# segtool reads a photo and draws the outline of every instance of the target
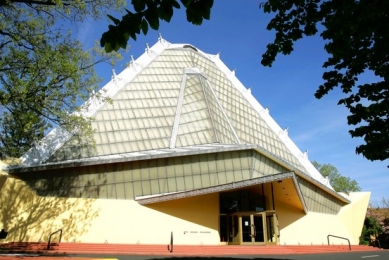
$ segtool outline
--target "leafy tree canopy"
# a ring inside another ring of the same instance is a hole
[[[81,43],[77,41],[71,31],[63,30],[64,25],[76,27],[79,23],[87,19],[98,19],[104,16],[108,10],[113,10],[123,6],[123,2],[114,0],[75,1],[71,0],[59,1],[0,0],[0,157],[10,156],[18,157],[28,149],[34,141],[42,137],[45,131],[54,125],[60,125],[72,130],[77,129],[86,133],[90,130],[87,120],[76,114],[80,100],[85,100],[93,90],[97,88],[98,79],[94,71],[94,65],[111,59],[118,55],[102,55],[98,49],[85,51]]]
[[[350,177],[346,177],[340,174],[339,173],[336,167],[330,164],[319,164],[318,162],[314,161],[312,163],[315,167],[322,175],[324,177],[328,178],[332,187],[333,187],[335,191],[340,192],[354,192],[361,191],[361,187],[360,189],[358,182],[355,180],[351,180]]]
[[[360,238],[360,243],[363,244],[369,244],[369,243],[371,240],[371,238],[377,238],[378,235],[383,233],[384,231],[382,227],[376,218],[372,217],[366,217],[364,223],[362,231]]]
[[[258,6],[266,13],[274,13],[274,17],[267,26],[267,30],[276,30],[275,38],[273,43],[268,44],[266,52],[263,54],[261,63],[266,66],[271,66],[279,52],[286,55],[293,51],[294,42],[304,37],[319,34],[323,39],[323,45],[329,56],[327,61],[322,65],[326,70],[323,74],[324,83],[320,86],[314,95],[319,99],[338,86],[346,95],[337,103],[344,105],[349,109],[348,124],[354,126],[350,133],[352,137],[362,137],[365,142],[356,148],[356,153],[361,154],[370,160],[385,160],[389,158],[389,50],[387,46],[389,39],[389,1],[375,0],[268,0]],[[120,20],[110,16],[114,24],[109,26],[109,30],[102,35],[100,44],[108,52],[125,47],[129,38],[136,40],[137,34],[148,32],[148,28],[159,29],[159,20],[170,21],[174,8],[180,8],[180,4],[175,0],[132,0],[133,12],[126,10],[126,14]],[[202,24],[203,19],[209,19],[213,0],[181,0],[181,4],[186,8],[187,20],[196,25]],[[377,81],[366,84],[358,84],[358,77],[367,72],[373,72],[377,77]]]
[[[136,40],[138,35],[142,33],[146,35],[148,31],[149,27],[155,30],[159,29],[159,21],[163,20],[169,23],[174,12],[174,9],[180,9],[181,5],[175,0],[132,0],[131,3],[133,7],[134,11],[132,12],[126,9],[126,14],[120,20],[110,15],[108,17],[113,21],[114,25],[109,25],[109,30],[102,35],[100,42],[101,46],[104,47],[106,52],[116,51],[122,48],[126,48],[127,43],[130,38]],[[186,11],[187,20],[195,25],[201,25],[204,19],[210,19],[210,15],[213,4],[213,0],[180,0]]]

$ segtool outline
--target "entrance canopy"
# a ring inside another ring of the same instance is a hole
[[[176,192],[168,194],[159,194],[148,196],[144,196],[136,197],[135,200],[144,205],[149,204],[166,201],[185,198],[195,196],[208,194],[235,190],[242,189],[249,187],[254,187],[261,184],[268,183],[278,183],[284,187],[275,187],[275,193],[281,193],[281,189],[284,188],[285,190],[285,185],[282,185],[283,182],[288,183],[289,181],[288,188],[289,196],[280,196],[280,200],[289,201],[285,204],[290,204],[291,198],[295,204],[306,212],[307,211],[301,191],[297,182],[296,175],[292,172],[288,172],[286,173],[282,173],[271,175],[264,177],[260,177],[247,180],[239,181],[207,188],[181,192]],[[285,195],[286,193],[282,194]]]

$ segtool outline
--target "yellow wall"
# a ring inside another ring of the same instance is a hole
[[[49,234],[61,228],[64,228],[63,237],[64,241],[68,240],[72,237],[79,236],[88,232],[90,225],[90,221],[99,216],[99,209],[94,207],[95,200],[87,199],[88,200],[42,197],[38,196],[22,181],[1,175],[0,178],[0,228],[4,228],[8,233],[7,241],[48,241]]]
[[[86,242],[87,241],[117,243],[163,244],[167,245],[170,241],[171,232],[173,232],[174,239],[174,243],[181,244],[195,245],[204,244],[219,244],[218,223],[219,219],[218,194],[206,195],[143,206],[134,201],[118,200],[97,200],[95,206],[100,209],[99,217],[92,220],[90,232],[76,239],[78,241]]]
[[[364,220],[365,220],[366,213],[370,198],[371,192],[353,192],[348,195],[346,193],[341,195],[347,198],[352,202],[350,204],[342,208],[339,214],[344,226],[346,226],[350,230],[350,234],[355,244],[359,243],[359,237],[361,234]]]
[[[310,212],[306,214],[302,211],[284,204],[278,202],[276,205],[276,211],[278,216],[281,236],[280,237],[280,244],[285,244],[289,245],[296,244],[303,244],[307,245],[314,244],[327,244],[327,235],[331,234],[337,236],[344,237],[350,240],[351,244],[356,245],[358,244],[368,203],[370,196],[370,192],[358,192],[356,193],[350,193],[350,195],[342,194],[344,197],[348,198],[351,202],[350,204],[343,207],[337,215],[332,215],[320,213]],[[330,244],[347,244],[346,240],[339,239],[330,237]]]
[[[174,236],[174,243],[185,244],[219,244],[219,211],[218,194],[213,194],[144,206],[130,200],[104,200],[68,198],[54,198],[38,196],[22,181],[4,176],[0,176],[0,227],[9,232],[7,241],[47,241],[50,233],[61,228],[63,229],[62,241],[75,242],[117,243],[166,244],[170,243],[170,236],[172,231]],[[58,235],[52,238],[57,241]]]
[[[39,197],[22,181],[0,175],[0,227],[9,232],[7,241],[47,241],[50,233],[63,227],[63,241],[88,242],[102,243],[155,244],[169,244],[171,231],[174,235],[174,244],[180,244],[197,245],[202,244],[213,245],[220,244],[219,233],[219,194],[210,194],[142,206],[133,200],[120,200],[61,198]],[[278,216],[280,229],[280,244],[327,244],[327,234],[349,238],[352,244],[358,244],[358,240],[361,230],[370,194],[366,192],[343,195],[353,202],[342,208],[338,215],[333,215],[311,212],[305,213],[301,210],[276,200],[275,207]],[[346,241],[331,238],[331,243],[346,245]]]

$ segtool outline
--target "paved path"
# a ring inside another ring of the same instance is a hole
[[[68,255],[64,256],[54,255],[21,254],[0,254],[0,260],[40,260],[38,259],[47,260],[389,260],[389,250],[381,250],[383,251],[371,252],[346,252],[340,253],[318,254],[281,255],[252,255],[246,256],[242,255],[220,256],[200,256],[196,257],[192,256],[187,257],[183,256],[152,256],[116,255],[118,256],[112,255]]]

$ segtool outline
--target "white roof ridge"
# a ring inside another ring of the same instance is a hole
[[[34,142],[31,147],[24,155],[20,157],[21,163],[23,165],[34,165],[42,163],[46,160],[68,140],[70,139],[73,134],[68,131],[64,128],[60,126],[53,129],[45,136],[38,142]]]
[[[131,64],[122,71],[117,75],[115,73],[111,80],[103,87],[98,92],[105,92],[107,98],[111,98],[115,96],[118,92],[130,82],[149,64],[160,54],[172,44],[163,39],[158,41],[151,47],[147,46],[144,53],[138,58],[134,61],[132,60]],[[91,117],[101,108],[108,102],[103,99],[97,106],[92,109],[89,108],[85,111],[83,111],[83,115],[87,117]],[[118,79],[122,81],[121,86],[117,86],[118,82],[117,81]],[[136,70],[136,66],[140,66],[141,68],[140,70]],[[86,103],[91,101],[88,100]],[[112,85],[117,85],[113,87]]]
[[[75,112],[75,114],[81,115],[86,118],[90,118],[108,102],[106,98],[112,98],[125,86],[135,78],[140,72],[144,68],[150,63],[162,52],[171,45],[169,42],[159,37],[159,39],[151,48],[146,44],[145,52],[140,57],[136,59],[135,63],[141,66],[141,69],[138,71],[134,68],[135,64],[126,68],[117,75],[113,71],[113,78],[97,92],[104,98],[102,99],[96,99],[96,95],[93,93],[87,101],[82,105],[80,112]],[[36,165],[44,162],[64,144],[69,140],[74,133],[71,133],[62,127],[58,126],[52,130],[44,137],[38,143],[34,143],[32,147],[20,158],[23,165]],[[117,78],[121,80],[121,86],[118,86]]]

